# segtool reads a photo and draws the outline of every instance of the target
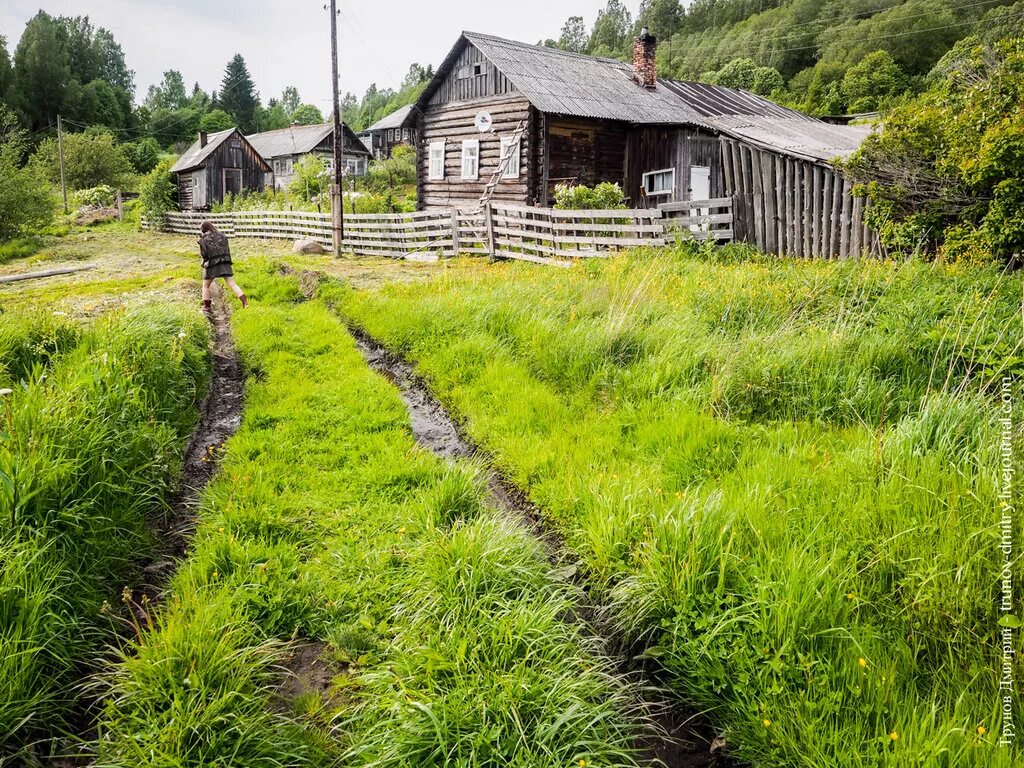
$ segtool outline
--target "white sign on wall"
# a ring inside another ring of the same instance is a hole
[[[479,111],[475,117],[474,124],[477,130],[482,133],[491,130],[493,123],[492,115],[487,111]]]

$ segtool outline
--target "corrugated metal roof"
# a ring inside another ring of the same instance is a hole
[[[175,173],[183,172],[202,165],[206,158],[216,150],[218,146],[237,130],[233,128],[208,135],[206,145],[201,147],[198,138],[176,162],[172,167],[170,172]]]
[[[663,85],[650,89],[643,88],[632,79],[632,67],[618,60],[588,56],[465,31],[463,37],[479,49],[539,111],[561,115],[654,124],[703,124],[702,117]],[[443,66],[447,71],[453,58],[451,53]]]
[[[293,126],[287,128],[264,132],[246,137],[260,155],[269,160],[276,157],[307,154],[332,134],[334,126],[330,123]],[[345,134],[344,151],[350,154],[362,154],[366,152],[363,145],[347,125],[343,123],[343,130]]]
[[[710,84],[659,78],[659,82],[683,99],[689,106],[703,116],[738,115],[776,117],[785,117],[810,121],[815,121],[811,117],[777,104],[766,98],[745,90]]]
[[[720,115],[708,118],[721,132],[764,148],[807,159],[826,162],[839,158],[845,158],[858,149],[862,141],[873,129],[869,126],[843,126],[826,123],[818,120],[787,117],[765,116]]]
[[[317,124],[311,125],[291,126],[287,128],[269,131],[251,135],[246,137],[260,155],[267,159],[277,157],[309,153],[326,138],[332,134],[333,128],[332,124]]]
[[[365,130],[372,131],[384,130],[393,128],[410,127],[404,124],[414,109],[414,104],[409,104],[396,110],[375,123]]]

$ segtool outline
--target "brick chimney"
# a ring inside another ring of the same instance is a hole
[[[208,142],[208,133],[205,131],[199,131],[198,137],[200,148],[204,148]]]
[[[643,27],[639,36],[634,40],[633,53],[633,60],[634,80],[645,88],[652,89],[656,87],[657,75],[656,57],[657,41],[655,37],[651,35],[647,27]]]

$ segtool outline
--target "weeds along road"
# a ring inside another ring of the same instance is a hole
[[[292,256],[279,246],[238,241],[236,266],[254,307],[230,318],[240,361],[249,375],[241,429],[225,444],[220,471],[200,496],[193,542],[168,584],[168,599],[96,681],[104,705],[95,711],[100,737],[88,746],[99,765],[168,764],[310,765],[623,766],[646,762],[644,692],[580,619],[597,615],[629,656],[659,669],[673,696],[708,712],[722,751],[763,766],[902,765],[1011,766],[1020,750],[998,747],[996,613],[986,596],[1000,557],[993,547],[998,437],[993,384],[1005,375],[1020,382],[1020,280],[987,270],[910,264],[822,264],[649,253],[558,271],[466,260],[430,265]],[[65,238],[26,267],[36,270],[87,259],[97,269],[0,292],[7,317],[57,300],[68,324],[83,327],[157,306],[194,306],[196,260],[188,240],[111,229]],[[391,381],[371,371],[346,325],[381,341],[370,360],[402,358],[411,365]],[[516,491],[506,495],[534,516],[522,521],[488,483],[492,468],[463,439],[479,445]],[[311,300],[309,270],[328,274]]]

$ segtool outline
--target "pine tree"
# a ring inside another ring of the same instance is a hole
[[[253,133],[256,129],[256,121],[258,109],[260,105],[259,96],[244,59],[240,54],[236,54],[227,65],[218,98],[218,106],[234,118],[238,128],[244,133]]]

